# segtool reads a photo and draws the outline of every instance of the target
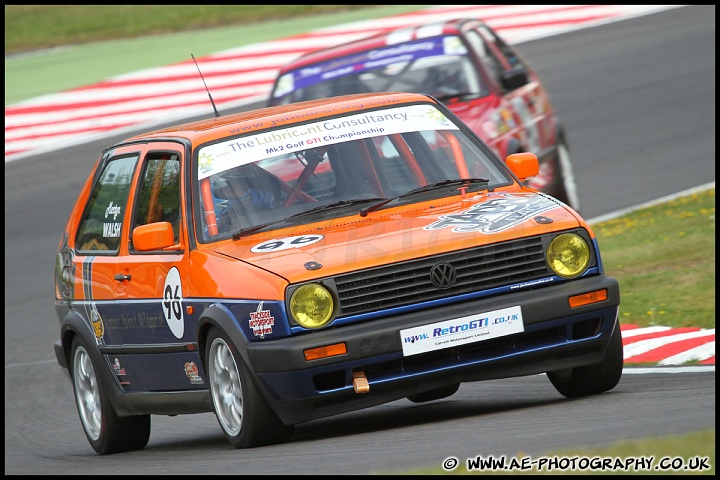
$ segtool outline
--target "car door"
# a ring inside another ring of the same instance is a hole
[[[204,388],[194,326],[183,297],[183,285],[187,277],[188,242],[186,219],[184,183],[187,179],[184,151],[180,144],[169,142],[150,143],[139,165],[129,221],[128,235],[123,240],[127,245],[127,254],[120,257],[115,274],[118,304],[122,305],[123,345],[128,355],[116,357],[130,378],[130,369],[138,390],[169,391]],[[135,228],[167,221],[172,226],[174,244],[157,250],[140,250],[132,243]]]
[[[544,87],[535,73],[521,58],[514,50],[487,25],[479,25],[476,30],[483,40],[488,53],[493,57],[498,65],[498,73],[507,72],[517,68],[524,68],[527,73],[527,82],[521,85],[509,87],[504,85],[501,79],[499,83],[503,88],[503,96],[515,114],[518,127],[518,136],[526,150],[535,153],[538,157],[542,157],[545,149],[552,143],[554,138],[553,125],[553,115],[548,95]]]
[[[95,176],[90,194],[79,219],[75,235],[71,269],[75,284],[72,295],[76,309],[91,325],[97,344],[111,348],[122,345],[123,320],[115,302],[124,287],[116,278],[120,257],[127,255],[127,245],[122,241],[127,235],[128,205],[137,166],[145,148],[142,144],[117,148],[105,154],[98,165],[99,171]]]

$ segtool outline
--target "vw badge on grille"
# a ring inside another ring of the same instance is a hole
[[[454,285],[457,279],[457,274],[454,267],[447,263],[440,263],[433,266],[430,272],[431,282],[437,287],[443,289],[448,288]]]

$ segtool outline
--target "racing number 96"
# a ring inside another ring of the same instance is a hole
[[[169,284],[165,286],[163,304],[166,310],[166,319],[175,319],[179,320],[182,318],[181,303],[181,295],[179,295],[179,285],[175,285],[173,290],[173,286]]]
[[[164,316],[168,326],[173,334],[180,340],[184,334],[184,322],[182,308],[182,287],[179,270],[173,266],[169,271],[166,279],[163,294],[163,299],[162,303]]]

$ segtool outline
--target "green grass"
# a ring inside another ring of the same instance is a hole
[[[715,328],[715,191],[715,187],[655,206],[635,211],[620,218],[592,225],[597,237],[607,274],[619,279],[621,296],[620,315],[621,323],[642,326],[655,326]]]
[[[148,35],[157,35],[238,25],[247,25],[276,20],[298,19],[330,13],[340,13],[375,7],[374,5],[160,5],[5,5],[5,55],[33,50],[93,42],[132,38]]]

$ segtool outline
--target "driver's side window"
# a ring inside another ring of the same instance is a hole
[[[181,220],[180,203],[180,162],[178,153],[166,152],[150,152],[146,158],[139,184],[134,219],[132,228],[139,226],[157,222],[170,222],[173,227],[174,243],[179,242]]]
[[[94,253],[116,253],[119,249],[126,207],[134,170],[139,156],[131,155],[112,159],[107,162],[94,187],[84,211],[78,230],[75,245],[78,251],[90,251]]]
[[[502,85],[501,72],[502,74],[503,69],[501,61],[495,56],[491,48],[488,47],[479,33],[473,30],[467,32],[466,37],[473,49],[477,54],[481,62],[485,65],[492,76],[494,81],[499,85]]]

